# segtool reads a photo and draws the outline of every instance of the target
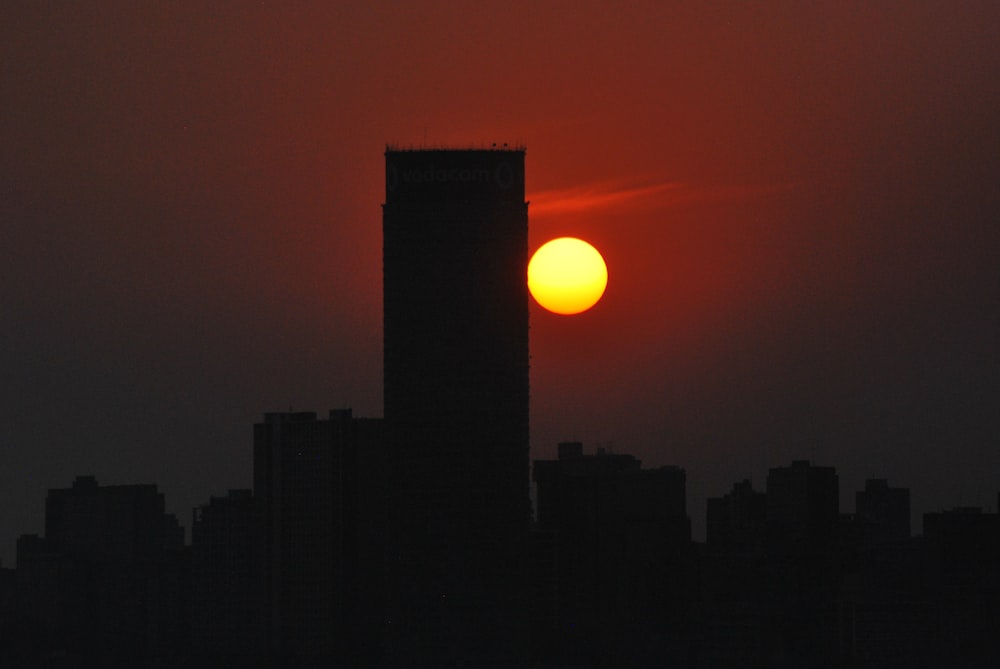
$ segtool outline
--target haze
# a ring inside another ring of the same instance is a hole
[[[359,416],[381,416],[381,215],[384,144],[463,147],[510,141],[526,145],[531,245],[562,235],[584,237],[600,249],[614,278],[597,307],[568,320],[532,307],[532,458],[553,457],[557,440],[573,439],[685,468],[696,538],[703,533],[704,499],[749,476],[761,488],[767,469],[800,457],[838,468],[845,508],[873,474],[912,490],[914,514],[961,504],[991,507],[1000,488],[998,207],[1000,175],[1000,7],[994,3],[835,2],[612,7],[603,3],[506,3],[501,10],[454,3],[91,3],[54,6],[15,2],[0,10],[0,558],[11,567],[16,534],[42,531],[45,490],[91,472],[103,483],[157,482],[182,520],[211,495],[251,484],[252,423],[268,410],[350,408]]]

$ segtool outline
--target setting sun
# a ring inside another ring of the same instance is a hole
[[[601,299],[607,284],[607,268],[603,258],[595,247],[577,238],[564,237],[549,241],[536,251],[529,262],[527,274],[529,290],[539,305],[552,312],[564,315],[578,314],[589,309]]]

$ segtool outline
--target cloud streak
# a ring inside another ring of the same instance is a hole
[[[600,182],[577,187],[539,192],[529,196],[531,215],[533,219],[614,208],[621,211],[654,210],[693,202],[727,200],[788,190],[791,186],[731,185],[700,186],[676,181],[664,181],[642,184],[630,184],[621,180]]]

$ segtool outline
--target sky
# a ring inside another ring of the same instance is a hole
[[[995,511],[1000,484],[1000,47],[1000,5],[992,1],[619,3],[303,2],[39,3],[15,0],[0,7],[0,561],[13,567],[16,535],[44,532],[44,492],[91,473],[103,484],[157,483],[183,524],[211,496],[252,485],[252,424],[269,411],[352,408],[357,416],[381,416],[381,214],[386,143],[412,147],[525,145],[531,248],[563,234],[584,238],[603,252],[609,269],[608,292],[594,309],[572,318],[531,310],[531,457],[551,459],[560,440],[637,455],[646,466],[684,466],[696,538],[704,534],[704,502],[746,477],[763,490],[768,469],[802,459],[838,468],[844,512],[870,476],[911,489],[914,515],[964,504]]]

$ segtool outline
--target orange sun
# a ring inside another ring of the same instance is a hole
[[[529,290],[539,305],[554,313],[568,315],[580,313],[594,306],[601,299],[607,284],[607,268],[603,258],[596,248],[584,241],[569,236],[549,241],[536,251],[529,262],[527,276]]]

